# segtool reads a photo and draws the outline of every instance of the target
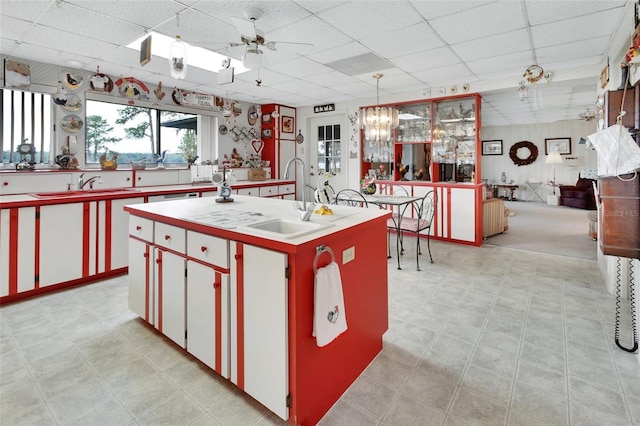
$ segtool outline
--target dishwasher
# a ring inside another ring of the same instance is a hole
[[[148,197],[148,203],[157,202],[175,200],[187,198],[199,198],[199,192],[188,192],[186,193],[177,193],[158,195],[153,195]]]

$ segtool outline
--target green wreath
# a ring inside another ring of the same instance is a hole
[[[538,149],[536,145],[531,142],[527,141],[522,141],[517,143],[516,143],[510,148],[509,155],[514,164],[518,166],[522,166],[527,165],[533,163],[537,159],[538,153]],[[525,158],[518,157],[518,150],[521,148],[527,148],[530,152],[529,156]]]

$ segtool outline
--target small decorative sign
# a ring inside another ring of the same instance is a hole
[[[151,41],[152,37],[150,34],[148,37],[144,39],[141,43],[140,52],[140,65],[143,66],[150,62],[151,58]]]
[[[335,105],[336,104],[333,103],[329,104],[314,106],[314,113],[331,112],[335,111]]]

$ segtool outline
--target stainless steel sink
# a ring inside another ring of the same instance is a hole
[[[103,195],[112,194],[116,194],[124,192],[138,192],[139,190],[132,188],[102,188],[98,189],[76,190],[61,191],[55,192],[45,192],[32,194],[36,197],[41,198],[54,198],[67,197],[88,196]]]
[[[332,223],[320,223],[308,221],[302,221],[295,219],[278,218],[246,225],[246,228],[263,234],[275,236],[282,238],[294,238],[311,233],[326,229],[335,225]]]

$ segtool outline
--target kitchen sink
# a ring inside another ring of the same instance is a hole
[[[278,218],[246,225],[246,228],[265,234],[277,236],[283,238],[294,238],[311,233],[326,229],[335,225],[332,223],[319,223],[308,221],[302,221],[295,219]]]
[[[76,190],[61,191],[55,192],[45,192],[32,194],[39,198],[53,198],[66,197],[89,196],[112,194],[116,194],[124,192],[138,192],[138,190],[134,188],[102,188],[98,189]]]

